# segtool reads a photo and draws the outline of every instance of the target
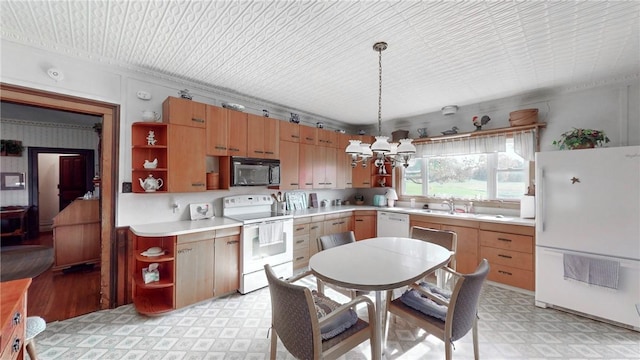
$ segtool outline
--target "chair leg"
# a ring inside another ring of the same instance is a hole
[[[35,341],[32,339],[26,343],[25,347],[30,359],[33,360],[38,360],[37,353],[35,347]]]
[[[477,318],[475,318],[473,323],[472,330],[473,340],[474,354],[474,358],[475,360],[479,360],[480,359],[479,354],[478,332],[477,325]]]
[[[271,343],[270,356],[270,360],[274,360],[276,359],[277,349],[277,335],[275,330],[272,326],[271,328]]]
[[[452,358],[452,345],[451,341],[448,340],[450,339],[446,339],[445,342],[445,359],[447,360],[451,360]]]

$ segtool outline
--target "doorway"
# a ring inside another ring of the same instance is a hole
[[[115,209],[118,177],[119,121],[120,106],[118,105],[33,89],[12,85],[0,83],[0,96],[3,101],[21,104],[99,116],[102,120],[101,135],[101,154],[99,162],[101,189],[100,207],[101,217],[101,227],[100,234],[101,242],[100,293],[100,309],[106,309],[114,307],[116,298],[115,293],[117,287],[115,274],[117,269],[114,245],[115,229]],[[34,187],[30,187],[29,192],[38,191]],[[37,194],[30,194],[29,198],[37,198]]]

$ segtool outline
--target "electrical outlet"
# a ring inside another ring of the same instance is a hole
[[[122,185],[122,193],[131,193],[132,191],[132,183],[130,182],[123,182]]]

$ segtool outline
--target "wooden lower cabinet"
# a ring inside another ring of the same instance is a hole
[[[0,311],[1,315],[0,320],[1,331],[0,338],[0,359],[7,360],[24,359],[25,338],[26,334],[27,306],[27,295],[28,289],[32,281],[31,278],[24,278],[0,283]]]
[[[466,273],[473,272],[481,259],[486,258],[490,264],[490,270],[488,280],[528,290],[535,291],[535,254],[534,250],[535,242],[535,227],[529,226],[502,224],[480,221],[442,218],[430,216],[410,215],[410,226],[415,226],[454,231],[458,234],[457,265],[457,272]]]
[[[535,269],[534,248],[535,244],[534,239],[535,229],[531,227],[518,226],[505,224],[481,223],[479,232],[480,246],[480,254],[482,258],[487,258],[491,266],[490,272],[487,278],[490,280],[533,291],[535,290]]]
[[[373,210],[355,210],[354,213],[354,221],[353,228],[356,240],[361,240],[376,237],[376,225],[377,211]]]
[[[240,227],[233,227],[224,229],[204,231],[175,236],[163,236],[155,237],[137,236],[130,230],[129,235],[132,239],[133,249],[131,269],[133,302],[139,313],[151,315],[163,313],[184,307],[218,296],[237,291],[239,284]],[[142,269],[147,267],[152,263],[159,263],[160,280],[145,284],[142,275]],[[165,255],[150,257],[141,255],[146,249],[157,246],[165,251]]]
[[[177,241],[175,293],[175,307],[180,308],[214,297],[214,276],[215,266],[214,262],[215,250],[215,231],[207,231],[177,236]]]

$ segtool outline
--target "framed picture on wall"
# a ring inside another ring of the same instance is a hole
[[[20,190],[25,189],[24,173],[7,172],[0,172],[0,190]]]

